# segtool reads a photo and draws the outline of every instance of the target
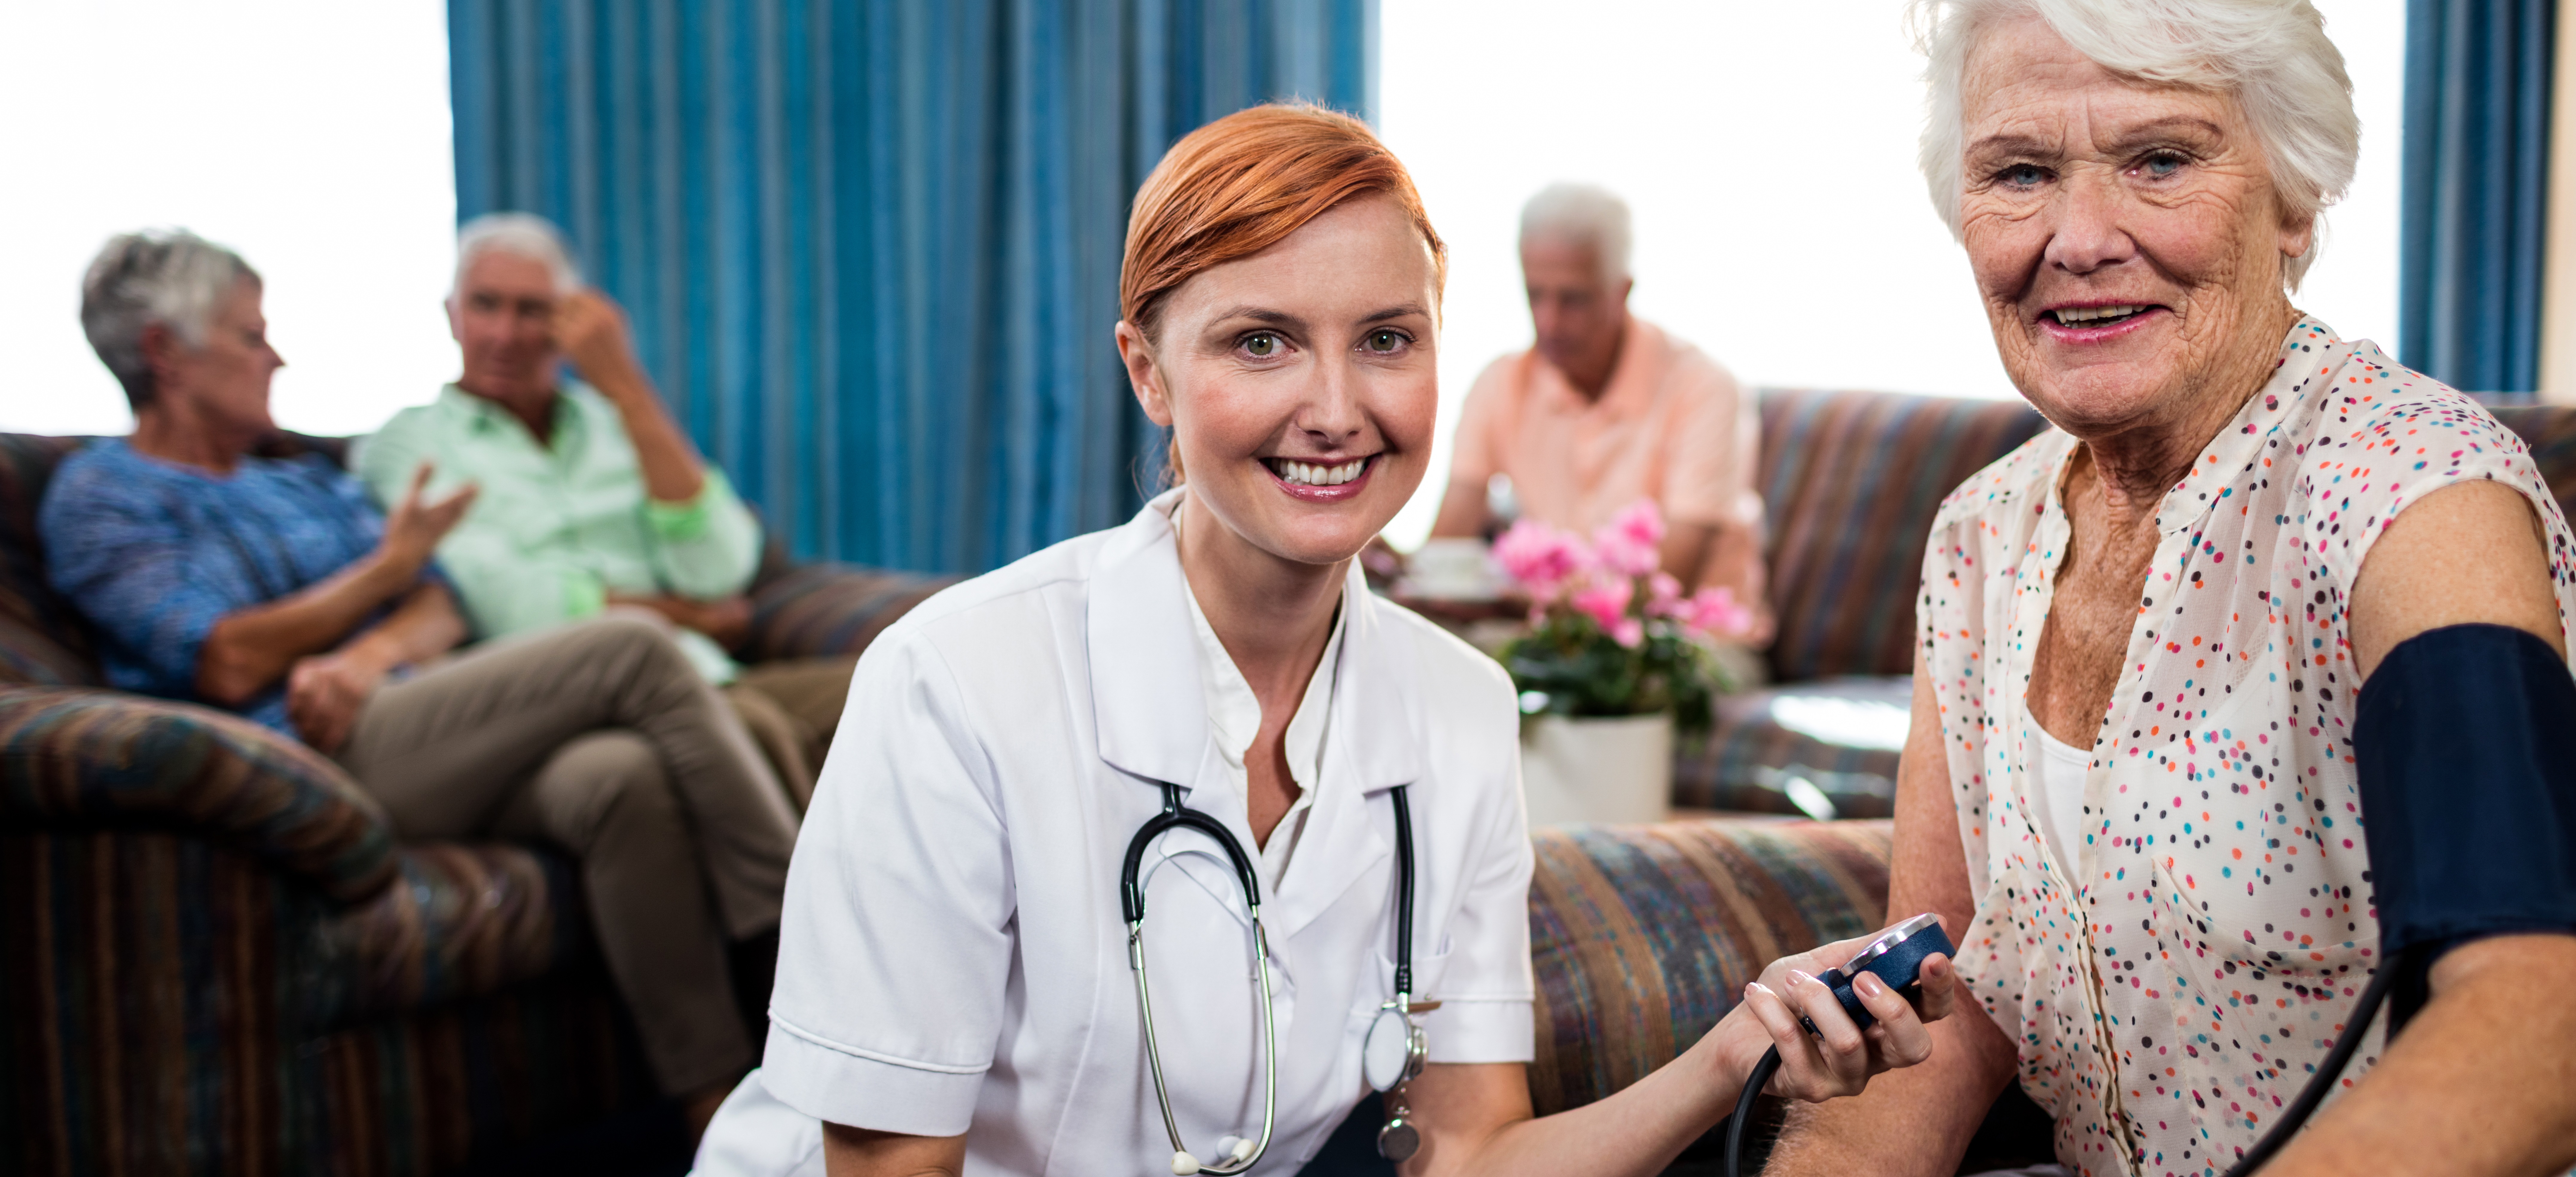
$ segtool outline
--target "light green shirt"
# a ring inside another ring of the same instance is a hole
[[[540,445],[520,421],[497,404],[448,384],[434,403],[404,410],[354,449],[353,467],[382,507],[398,502],[422,460],[436,464],[429,494],[435,497],[471,481],[481,489],[468,514],[438,547],[438,560],[459,590],[466,615],[480,636],[499,637],[598,616],[609,594],[668,594],[709,601],[745,591],[757,569],[762,538],[759,525],[718,470],[708,467],[701,492],[689,503],[664,503],[649,499],[638,460],[616,409],[587,385],[570,381],[557,397],[551,445]],[[711,639],[683,630],[680,644],[710,681],[729,682],[737,669]]]

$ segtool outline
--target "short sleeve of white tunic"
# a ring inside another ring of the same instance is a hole
[[[2074,439],[2052,429],[1968,481],[1945,502],[1927,546],[1920,611],[1921,672],[1930,677],[1979,915],[1958,956],[1963,978],[2019,1045],[2023,1088],[2055,1114],[2059,1159],[2085,1173],[2197,1174],[2226,1168],[2265,1131],[2323,1057],[2376,962],[2350,726],[2360,682],[2351,660],[2346,604],[2370,545],[2407,505],[2453,482],[2488,478],[2522,491],[2545,527],[2563,627],[2576,601],[2576,543],[2521,441],[2473,401],[2307,319],[2285,338],[2275,371],[2161,502],[2155,551],[2118,688],[2090,756],[2071,854],[2052,854],[2032,820],[2039,750],[2030,746],[2023,696],[2069,533],[2057,490]]]

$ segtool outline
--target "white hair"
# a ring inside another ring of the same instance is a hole
[[[2308,0],[1911,0],[1908,17],[1927,63],[1928,102],[1919,158],[1934,206],[1957,238],[1964,144],[1962,88],[1968,58],[1982,31],[2011,16],[2036,15],[2082,55],[2121,77],[2231,95],[2239,104],[2269,167],[2272,185],[2289,212],[2315,219],[2308,250],[2284,262],[2284,284],[2293,291],[2322,249],[2325,208],[2343,197],[2355,172],[2361,132],[2342,55],[2325,33],[2323,18]]]
[[[133,409],[142,410],[153,398],[152,372],[142,349],[147,328],[161,324],[191,349],[204,345],[216,309],[239,282],[261,283],[259,275],[238,255],[180,228],[126,233],[111,237],[89,267],[82,284],[81,322],[89,344],[121,384]]]
[[[1615,280],[1631,277],[1631,219],[1628,207],[1617,195],[1594,185],[1561,182],[1547,187],[1529,200],[1521,215],[1519,242],[1524,248],[1536,238],[1548,237],[1595,249],[1604,277]]]
[[[557,295],[569,295],[581,287],[581,274],[559,229],[544,217],[522,212],[494,212],[475,217],[459,228],[457,260],[450,291],[451,298],[460,291],[472,262],[486,252],[497,252],[535,261],[547,267]]]

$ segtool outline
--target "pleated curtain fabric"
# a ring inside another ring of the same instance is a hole
[[[2401,361],[2457,388],[2505,400],[2526,399],[2538,384],[2555,0],[2409,0],[2402,170],[2399,354]]]
[[[1125,224],[1133,192],[1172,141],[1208,120],[1266,100],[1299,98],[1371,117],[1375,79],[1376,0],[449,0],[459,218],[510,208],[549,216],[569,234],[589,279],[628,309],[642,358],[684,425],[797,555],[927,571],[978,572],[1127,516],[1159,482],[1160,438],[1135,406],[1111,341]]]

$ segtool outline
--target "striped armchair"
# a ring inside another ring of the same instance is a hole
[[[1716,730],[1677,749],[1675,803],[1684,807],[1851,817],[1889,816],[1916,638],[1913,607],[1927,535],[1939,503],[1953,487],[2041,431],[2045,422],[2023,403],[1856,392],[1765,390],[1761,395],[1760,481],[1768,526],[1769,596],[1780,625],[1769,658],[1772,688],[1723,699]],[[2576,515],[2576,407],[2512,406],[2493,410],[2527,442],[2561,504]]]
[[[398,842],[376,803],[327,757],[226,713],[106,690],[78,615],[47,587],[34,514],[52,470],[82,439],[0,434],[0,1172],[33,1174],[224,1173],[423,1174],[525,1155],[529,1143],[620,1114],[634,1130],[595,1134],[563,1158],[572,1171],[607,1171],[626,1153],[683,1148],[676,1121],[647,1113],[654,1090],[589,936],[570,863],[527,844]],[[753,588],[754,628],[741,653],[752,660],[854,652],[945,581],[825,565],[792,566],[774,554]],[[344,442],[287,435],[276,448],[340,454]]]

